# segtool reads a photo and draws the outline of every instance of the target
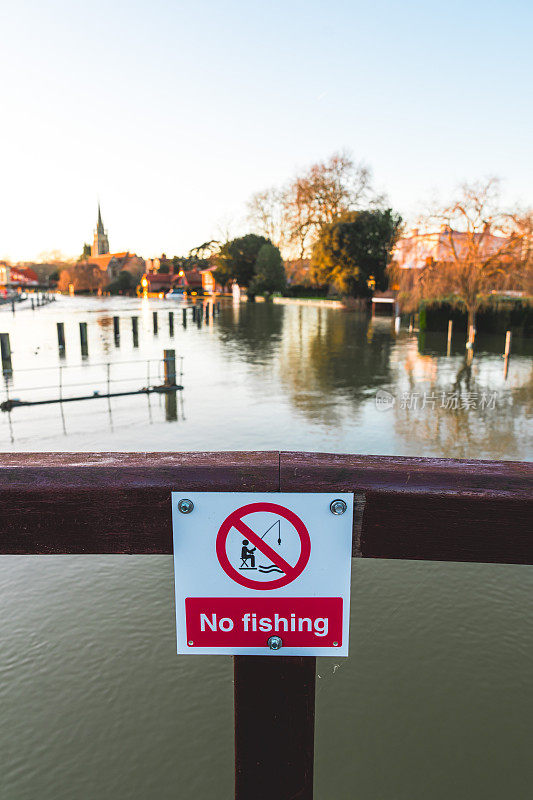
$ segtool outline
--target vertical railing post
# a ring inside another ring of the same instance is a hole
[[[312,657],[236,656],[234,661],[235,731],[235,800],[312,800],[313,789],[315,695],[316,658]]]
[[[65,354],[66,348],[65,339],[64,322],[57,322],[57,331],[59,354],[62,358]]]
[[[88,343],[87,322],[79,322],[80,336],[80,342],[82,358],[86,358],[88,355]]]
[[[10,342],[10,337],[8,333],[0,333],[0,346],[2,366],[2,371],[4,375],[12,375],[12,362]]]
[[[138,316],[132,316],[132,327],[133,343],[133,347],[137,349],[139,345],[138,328]]]

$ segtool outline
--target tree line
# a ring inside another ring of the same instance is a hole
[[[246,288],[250,300],[260,293],[268,297],[288,289],[284,265],[288,262],[303,264],[299,279],[316,293],[367,299],[375,290],[396,289],[404,311],[416,310],[422,302],[446,301],[467,311],[470,326],[474,325],[477,312],[497,290],[518,290],[528,295],[532,293],[532,249],[533,216],[531,210],[503,209],[499,181],[491,178],[461,186],[450,200],[431,209],[417,222],[422,232],[439,232],[439,258],[429,257],[415,269],[403,269],[398,260],[398,251],[406,255],[406,244],[416,250],[426,235],[408,237],[401,215],[390,207],[385,196],[375,189],[370,168],[344,151],[301,170],[281,187],[271,187],[253,194],[247,205],[247,222],[250,233],[226,241],[210,240],[192,249],[187,256],[175,256],[161,264],[160,271],[172,271],[212,268],[217,282],[227,288],[234,282]],[[86,244],[81,260],[86,259],[90,248]]]
[[[386,271],[390,253],[401,230],[402,217],[386,206],[385,198],[373,189],[370,169],[362,163],[356,163],[348,153],[335,153],[329,159],[311,165],[280,188],[271,188],[254,194],[248,204],[248,223],[254,232],[222,244],[210,260],[216,264],[215,276],[220,283],[225,284],[232,280],[247,288],[250,296],[261,293],[268,295],[285,289],[286,283],[281,252],[288,260],[292,258],[309,263],[307,283],[322,290],[355,297],[369,297],[375,287],[385,289],[387,284]]]
[[[370,169],[346,153],[335,153],[330,158],[307,167],[281,187],[272,187],[254,194],[248,204],[248,222],[254,233],[225,243],[215,258],[221,280],[233,279],[257,292],[264,286],[255,277],[255,264],[260,248],[268,245],[289,257],[309,262],[308,279],[312,285],[346,296],[365,298],[375,290],[396,289],[404,310],[418,308],[421,302],[445,301],[466,311],[469,327],[474,325],[478,310],[491,302],[492,295],[499,291],[518,291],[530,297],[533,291],[533,212],[529,209],[506,209],[502,203],[500,181],[493,177],[461,185],[450,200],[428,209],[418,222],[423,234],[408,237],[401,215],[388,206],[385,196],[375,190]],[[429,257],[415,269],[403,269],[397,258],[396,246],[401,238],[415,248],[424,245],[424,236],[434,236],[436,231],[439,237],[438,258]],[[283,291],[283,281],[280,270],[271,268],[271,291]]]

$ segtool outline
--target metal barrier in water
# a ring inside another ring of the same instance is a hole
[[[11,365],[11,354],[6,348],[3,360],[3,368],[5,399],[0,405],[0,411],[9,412],[18,407],[26,406],[35,406],[137,395],[166,394],[183,390],[183,356],[176,357],[174,350],[165,350],[162,359],[151,359],[114,362],[110,361],[79,365],[70,365],[60,364],[54,367],[27,368],[14,371]],[[118,377],[112,374],[112,370],[130,364],[146,366],[146,380],[143,386],[137,385],[141,377],[134,376]],[[55,381],[47,384],[38,384],[20,385],[20,375],[26,377],[35,373],[50,373],[58,375]],[[79,381],[67,379],[81,369],[86,375],[87,370],[99,369],[101,374]],[[37,396],[43,392],[49,392],[49,396],[41,397]],[[15,386],[18,397],[12,396]]]

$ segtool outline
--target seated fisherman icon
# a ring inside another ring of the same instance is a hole
[[[241,570],[246,569],[256,569],[255,564],[255,558],[254,553],[257,548],[248,548],[249,542],[248,540],[244,539],[242,543],[241,556],[242,561],[240,568]],[[250,566],[246,566],[248,561],[250,562]]]

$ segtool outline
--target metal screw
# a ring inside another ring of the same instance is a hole
[[[347,505],[345,501],[341,499],[334,499],[330,504],[330,510],[332,514],[336,515],[340,515],[344,514],[347,509]]]
[[[188,499],[181,499],[178,503],[178,509],[180,513],[184,514],[188,514],[192,512],[194,508],[194,504],[192,500]]]
[[[271,636],[268,640],[267,645],[268,643],[268,647],[272,650],[279,650],[282,646],[282,639],[278,636]]]
[[[333,644],[333,646],[338,646],[338,642],[336,641],[334,641]]]
[[[189,640],[188,643],[189,646],[193,646],[194,644],[195,643],[191,640]]]

